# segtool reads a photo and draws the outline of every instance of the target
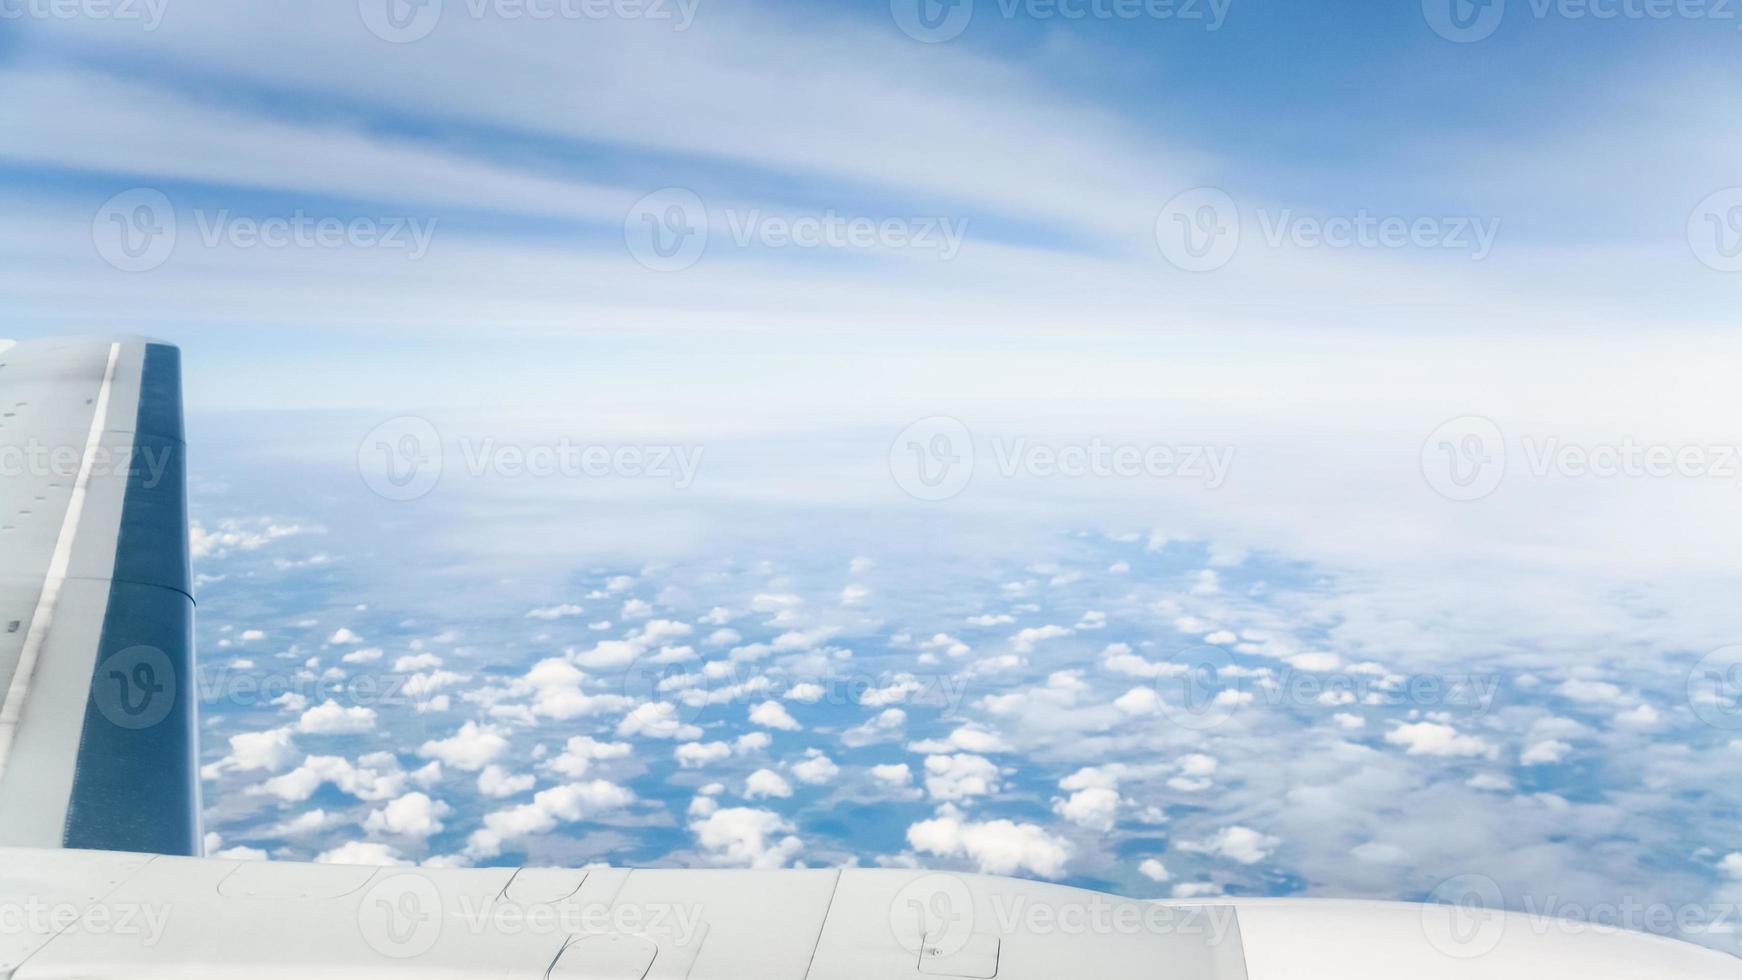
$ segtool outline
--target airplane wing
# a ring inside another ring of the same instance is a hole
[[[140,338],[0,341],[0,846],[91,849],[195,856],[200,845],[192,617],[179,350]]]

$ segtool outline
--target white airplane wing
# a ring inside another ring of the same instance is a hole
[[[0,845],[197,855],[200,839],[185,476],[179,351],[141,338],[0,342]]]
[[[707,870],[371,868],[198,858],[195,709],[178,352],[140,340],[0,343],[0,792],[0,980],[363,980],[443,978],[554,980],[877,980],[932,977],[1013,980],[1528,980],[1710,980],[1742,978],[1742,961],[1692,944],[1589,925],[1508,914],[1480,900],[1472,906],[1300,900],[1151,903],[1027,881],[910,870]]]

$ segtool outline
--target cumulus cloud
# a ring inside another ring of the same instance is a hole
[[[451,809],[446,803],[435,800],[421,792],[412,792],[393,800],[385,806],[370,813],[363,826],[369,833],[413,838],[423,840],[444,829],[442,819],[451,813]]]
[[[336,735],[345,734],[360,734],[374,730],[378,714],[372,709],[356,706],[346,708],[329,699],[321,705],[307,710],[301,716],[298,723],[298,731],[304,734]]]
[[[674,751],[674,757],[681,767],[686,769],[702,767],[725,760],[732,755],[732,747],[726,743],[717,741],[706,743],[693,742],[678,746]]]
[[[544,764],[547,769],[572,780],[586,776],[596,762],[616,760],[626,758],[632,754],[633,748],[629,743],[601,742],[589,736],[573,736],[568,739],[559,755]]]
[[[510,773],[500,766],[491,764],[485,767],[480,774],[477,781],[478,792],[485,797],[495,799],[510,797],[529,790],[535,786],[537,780],[529,774],[516,775]]]
[[[496,759],[510,747],[507,740],[496,728],[468,720],[457,733],[447,739],[426,741],[418,751],[423,757],[436,760],[449,767],[468,772],[477,772]]]
[[[1255,865],[1267,859],[1280,842],[1278,838],[1267,835],[1247,827],[1237,825],[1224,828],[1213,837],[1205,841],[1182,844],[1181,849],[1229,859],[1243,865]]]
[[[1401,724],[1385,734],[1385,741],[1390,744],[1405,747],[1407,755],[1456,758],[1461,757],[1493,757],[1498,750],[1485,740],[1477,736],[1461,734],[1452,726],[1435,722],[1421,722],[1412,724]]]
[[[410,864],[397,849],[387,844],[377,842],[351,841],[322,853],[314,859],[316,863],[327,864],[373,866],[401,866]]]
[[[720,808],[691,823],[690,829],[705,857],[713,864],[764,870],[785,868],[803,849],[802,841],[793,834],[794,826],[772,811],[749,808]]]
[[[750,775],[746,780],[745,798],[749,799],[768,798],[790,798],[793,791],[787,780],[778,773],[768,769],[759,769]]]
[[[1000,774],[997,766],[985,757],[964,753],[951,755],[932,755],[925,758],[926,790],[934,799],[942,801],[958,801],[973,797],[989,795],[998,791],[1000,784]]]
[[[485,816],[482,828],[469,835],[465,849],[466,856],[475,860],[486,860],[498,856],[506,843],[554,831],[560,824],[588,820],[629,806],[637,800],[632,791],[605,780],[595,780],[590,782],[569,784],[538,792],[530,803],[493,812]]]
[[[807,751],[805,759],[791,766],[791,772],[800,782],[810,785],[822,785],[832,782],[839,774],[840,768],[820,750],[812,749]]]
[[[638,736],[643,738],[694,741],[703,734],[701,728],[683,721],[675,705],[665,702],[645,702],[629,712],[617,727],[616,734],[620,737],[631,737]]]
[[[1064,876],[1072,851],[1068,842],[1048,833],[1043,827],[1004,820],[972,822],[952,806],[942,807],[935,818],[911,825],[907,833],[908,844],[920,853],[968,860],[982,873],[1007,876],[1027,872],[1043,878],[1055,879]]]
[[[776,701],[766,701],[751,708],[749,714],[751,723],[764,727],[787,731],[799,731],[801,727],[792,717],[785,707]]]

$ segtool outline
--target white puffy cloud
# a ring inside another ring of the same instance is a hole
[[[811,785],[822,785],[833,781],[839,774],[840,768],[820,750],[812,749],[807,751],[805,759],[792,765],[791,770],[792,774],[803,783]]]
[[[1022,629],[1011,638],[1012,647],[1018,652],[1025,654],[1034,652],[1037,643],[1049,639],[1071,635],[1073,631],[1068,628],[1052,624],[1039,627],[1031,627]]]
[[[491,764],[485,767],[480,774],[477,781],[478,791],[487,798],[498,799],[516,795],[531,789],[536,785],[536,779],[530,774],[514,775],[500,766]]]
[[[956,801],[997,792],[1000,784],[1000,774],[997,766],[985,757],[959,752],[953,755],[931,755],[925,759],[926,789],[933,798],[942,801]]]
[[[436,800],[419,791],[402,796],[371,812],[363,824],[369,833],[414,838],[422,841],[445,828],[441,820],[452,812],[446,803]]]
[[[578,779],[588,774],[595,762],[608,761],[626,758],[632,754],[633,747],[628,743],[601,742],[589,736],[572,736],[567,741],[562,752],[556,757],[545,763],[546,768],[570,779]]]
[[[1263,834],[1248,827],[1236,825],[1224,828],[1209,840],[1179,845],[1185,850],[1226,858],[1243,865],[1253,865],[1266,860],[1281,841],[1277,838]]]
[[[712,864],[770,870],[786,867],[803,849],[802,841],[793,835],[794,827],[772,811],[748,808],[720,808],[691,823],[690,829],[705,856]]]
[[[526,618],[547,621],[553,621],[582,615],[585,611],[581,606],[565,603],[552,606],[532,609],[525,614]]]
[[[1053,813],[1076,825],[1102,833],[1111,832],[1116,824],[1120,795],[1116,790],[1104,788],[1088,788],[1077,791],[1066,799],[1054,799]]]
[[[1439,757],[1493,757],[1497,752],[1494,746],[1478,736],[1461,734],[1450,725],[1434,722],[1400,724],[1384,736],[1387,743],[1404,747],[1408,755]]]
[[[539,792],[530,803],[493,812],[484,817],[484,826],[469,836],[465,850],[467,857],[481,860],[497,857],[506,843],[550,832],[562,823],[573,823],[625,808],[636,801],[635,793],[603,779],[589,782],[568,784]]]
[[[265,731],[240,733],[229,738],[230,753],[216,765],[223,770],[246,772],[259,771],[278,771],[295,761],[299,755],[289,728],[278,728]]]
[[[322,704],[306,711],[300,717],[297,728],[299,732],[306,734],[334,735],[343,734],[361,734],[374,730],[378,714],[373,709],[357,706],[346,708],[330,699]]]
[[[1558,693],[1571,700],[1586,703],[1612,703],[1624,699],[1624,691],[1614,683],[1576,678],[1563,682],[1557,689]]]
[[[309,799],[321,785],[330,783],[341,791],[365,801],[380,801],[399,795],[406,780],[404,773],[398,770],[391,757],[366,756],[355,764],[338,756],[308,756],[297,768],[249,789],[249,793],[270,795],[294,804]]]
[[[790,798],[793,791],[787,780],[778,773],[768,769],[759,769],[750,775],[746,781],[745,797],[749,799],[766,798]]]
[[[878,765],[871,767],[870,772],[874,779],[893,788],[904,788],[911,785],[913,777],[912,769],[904,764],[891,764],[889,765]]]
[[[825,689],[820,685],[808,682],[793,685],[785,695],[786,699],[802,703],[813,704],[819,702],[826,694]]]
[[[783,705],[775,701],[766,701],[751,708],[749,715],[750,722],[763,727],[789,731],[799,731],[801,727],[792,717]]]
[[[945,806],[934,819],[912,824],[907,833],[907,841],[916,851],[943,857],[964,858],[976,865],[981,873],[1007,876],[1026,871],[1043,878],[1058,878],[1064,876],[1072,852],[1068,842],[1049,834],[1043,827],[1004,820],[971,822],[953,807]]]
[[[1554,739],[1532,743],[1520,754],[1520,764],[1529,766],[1560,763],[1571,751],[1572,746],[1566,742]]]
[[[326,851],[315,858],[315,863],[328,864],[370,866],[401,866],[410,864],[397,849],[384,843],[359,841],[350,841],[336,848]]]
[[[674,751],[674,757],[681,767],[686,769],[703,767],[710,764],[722,761],[730,757],[732,753],[732,747],[724,742],[715,741],[707,743],[692,742],[678,746]]]
[[[420,756],[439,761],[449,767],[468,772],[478,771],[497,759],[510,745],[495,727],[481,725],[473,721],[467,721],[457,733],[447,739],[426,741],[419,749]]]
[[[665,702],[647,702],[638,706],[622,719],[616,730],[617,737],[629,737],[638,736],[647,738],[692,741],[700,738],[703,733],[701,728],[683,721],[679,716],[675,705]]]
[[[1133,717],[1144,717],[1158,714],[1162,707],[1162,701],[1157,691],[1150,688],[1134,688],[1114,701],[1114,705],[1121,713]]]
[[[1139,872],[1145,877],[1157,883],[1167,883],[1171,878],[1170,872],[1160,860],[1152,858],[1143,861],[1139,866]]]

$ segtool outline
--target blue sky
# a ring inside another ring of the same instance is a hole
[[[905,3],[697,5],[685,27],[642,15],[527,21],[500,2],[449,0],[396,36],[383,2],[132,7],[159,22],[18,2],[0,35],[0,334],[145,331],[183,344],[187,368],[203,656],[218,685],[206,708],[209,815],[215,848],[288,859],[695,864],[923,864],[1035,875],[1147,896],[1326,894],[1418,899],[1460,874],[1492,876],[1515,908],[1635,899],[1716,913],[1742,899],[1738,739],[1734,658],[1742,446],[1733,323],[1742,259],[1736,47],[1742,8],[1515,0],[1461,11],[1485,36],[1444,37],[1440,4],[1231,2],[1221,22],[1154,16],[1060,18],[1045,4],[976,0],[960,34],[931,44],[904,33]],[[1208,729],[1174,723],[1164,683],[1205,655],[1238,711]],[[638,454],[606,473],[527,473],[525,459],[570,447]],[[1417,678],[1482,683],[1479,705],[1395,692]],[[223,686],[251,673],[286,680],[300,697],[262,705]],[[695,453],[690,477],[645,472],[653,450]],[[1061,473],[1101,447],[1137,468]],[[643,660],[701,687],[637,687]],[[1183,462],[1223,453],[1214,479]]]

